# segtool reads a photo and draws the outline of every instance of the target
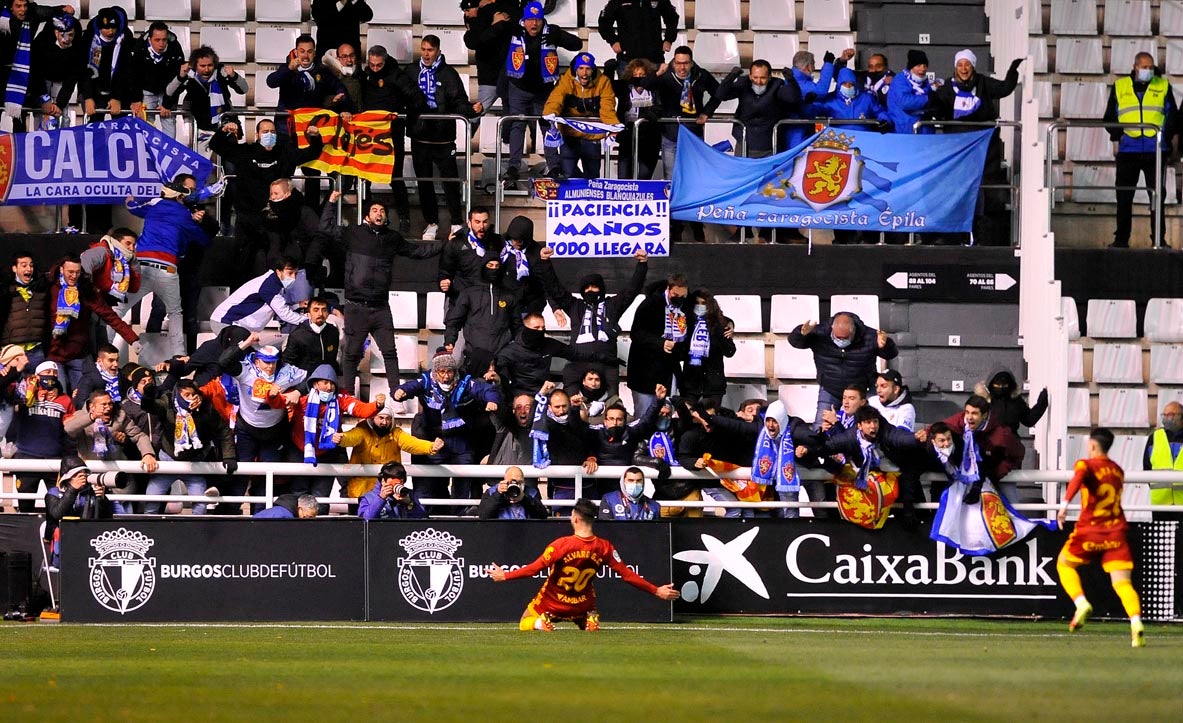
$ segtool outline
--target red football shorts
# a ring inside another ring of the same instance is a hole
[[[1103,568],[1106,572],[1117,570],[1133,570],[1133,560],[1131,550],[1126,539],[1125,529],[1111,531],[1083,530],[1074,530],[1060,553],[1067,561],[1081,565],[1100,560]]]

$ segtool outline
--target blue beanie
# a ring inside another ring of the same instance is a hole
[[[587,52],[580,52],[574,59],[572,65],[573,70],[586,66],[594,69],[596,65],[595,59],[593,55]]]
[[[536,19],[543,20],[545,13],[543,3],[536,1],[531,2],[524,8],[522,16],[523,20],[528,19]]]

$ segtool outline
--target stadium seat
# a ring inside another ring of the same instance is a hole
[[[170,21],[190,21],[192,17],[192,0],[145,0],[145,10],[144,14],[146,19]]]
[[[618,359],[627,360],[631,347],[632,342],[630,336],[622,334],[617,337],[617,355]]]
[[[554,314],[552,308],[548,302],[543,311],[543,316],[545,323],[545,327],[547,331],[561,331],[570,332],[571,319],[567,319],[567,324],[560,324]]]
[[[1028,22],[1028,30],[1030,35],[1043,35],[1043,24],[1041,0],[1026,0],[1025,6]]]
[[[1114,388],[1101,388],[1099,395],[1099,407],[1098,424],[1102,426],[1121,428],[1144,428],[1148,426],[1147,410],[1148,406],[1148,393],[1144,387],[1134,388],[1130,387]]]
[[[1087,435],[1079,434],[1069,434],[1066,438],[1066,447],[1065,458],[1068,465],[1072,465],[1075,460],[1081,459],[1087,457]]]
[[[299,23],[303,20],[301,0],[255,0],[254,9],[254,18],[257,22],[280,23]],[[374,3],[378,5],[382,3]]]
[[[1102,74],[1104,70],[1102,62],[1102,37],[1058,37],[1056,43],[1056,72],[1068,74]]]
[[[1144,317],[1144,335],[1150,342],[1183,342],[1183,298],[1153,298],[1148,301]]]
[[[700,30],[730,30],[737,31],[742,28],[740,0],[711,0],[707,2],[695,2],[695,27]]]
[[[445,297],[444,292],[434,291],[427,293],[426,312],[426,328],[430,330],[445,330],[444,318],[445,320],[444,311]]]
[[[1168,74],[1174,75],[1183,72],[1183,39],[1168,38],[1166,42],[1166,62],[1165,67]]]
[[[1142,365],[1142,352],[1140,344],[1125,344],[1097,343],[1093,349],[1093,366],[1092,379],[1094,383],[1109,384],[1139,384],[1143,382]]]
[[[1113,161],[1112,145],[1108,133],[1105,128],[1083,127],[1068,127],[1066,131],[1067,135],[1066,152],[1067,159],[1073,161]]]
[[[1090,407],[1090,398],[1089,389],[1082,387],[1069,387],[1067,402],[1067,426],[1072,427],[1092,427]]]
[[[782,31],[791,32],[796,31],[795,0],[750,0],[748,14],[748,21],[749,29],[755,31]],[[753,57],[764,57],[757,54]]]
[[[425,29],[425,33],[431,32],[437,26],[464,26],[464,15],[458,8],[457,3],[441,2],[429,2],[422,2],[420,23],[430,29]],[[546,19],[550,22],[556,22],[549,14]],[[562,26],[569,29],[569,26]]]
[[[778,398],[785,406],[790,416],[794,416],[809,422],[813,421],[816,416],[818,398],[820,387],[816,384],[793,384],[778,386]]]
[[[479,137],[479,149],[480,153],[490,156],[490,162],[495,153],[500,135],[497,129],[496,117],[488,117],[480,123],[478,135]],[[502,144],[503,158],[508,154],[508,144]]]
[[[1161,387],[1158,389],[1157,408],[1155,421],[1157,425],[1163,410],[1168,403],[1175,402],[1183,404],[1183,388],[1167,388]]]
[[[768,388],[766,384],[756,384],[734,383],[728,383],[728,388],[722,399],[722,405],[727,408],[734,410],[738,408],[743,401],[751,399],[767,400]]]
[[[1066,118],[1077,118],[1089,120],[1094,120],[1101,117],[1104,112],[1109,92],[1109,84],[1102,82],[1065,82],[1060,85],[1060,114]]]
[[[678,27],[681,31],[685,31],[688,27],[686,7],[686,0],[672,0],[672,3],[679,15]],[[677,47],[678,42],[674,42],[674,47]]]
[[[848,48],[854,48],[854,35],[849,33],[843,34],[830,34],[818,32],[808,34],[806,49],[814,54],[816,59],[820,61],[826,51],[839,55]]]
[[[187,59],[190,52],[194,49],[192,45],[192,34],[190,24],[177,24],[175,23],[168,28],[176,37],[178,42],[185,54]],[[187,124],[180,124],[183,126]]]
[[[1097,7],[1096,0],[1051,0],[1051,13],[1050,32],[1054,35],[1082,35],[1091,36],[1097,34]]]
[[[771,297],[770,331],[774,333],[788,334],[797,326],[807,321],[812,321],[816,322],[820,320],[819,299],[816,295],[796,295],[776,294]]]
[[[791,66],[793,56],[799,49],[799,39],[795,33],[779,33],[757,32],[753,34],[753,58],[758,58],[766,60],[771,64],[774,70]]]
[[[1120,338],[1131,339],[1137,337],[1136,324],[1136,309],[1134,300],[1090,299],[1087,306],[1086,333],[1090,338]]]
[[[817,380],[817,373],[812,350],[793,348],[786,339],[779,339],[774,342],[774,377],[781,380],[792,379],[800,379]]]
[[[412,291],[389,291],[388,296],[388,303],[392,314],[394,329],[419,329],[418,314],[417,293]]]
[[[577,34],[580,27],[578,13],[578,0],[556,0],[554,9],[549,11],[546,16],[547,21],[561,28]],[[587,28],[594,28],[598,17],[598,13],[596,18],[589,18],[587,22]],[[438,5],[446,5],[446,3],[434,3]]]
[[[196,346],[199,347],[208,341],[215,339],[217,335],[211,332],[200,332],[196,335],[195,340]]]
[[[409,334],[395,334],[396,350],[399,362],[400,372],[414,372],[419,370],[419,341],[417,336]],[[369,359],[369,370],[371,374],[388,374],[384,360],[371,335],[367,349],[367,355]]]
[[[803,28],[809,32],[824,31],[834,31],[845,32],[851,30],[851,3],[847,0],[804,0],[803,9]]]
[[[679,32],[675,40],[671,45],[671,50],[664,55],[664,61],[668,63],[672,62],[674,52],[678,47],[690,45],[686,31]]]
[[[715,297],[724,315],[732,319],[734,323],[734,330],[738,333],[763,333],[763,329],[761,309],[761,297],[757,295],[721,295]]]
[[[1085,383],[1084,368],[1084,361],[1083,344],[1075,342],[1070,342],[1068,346],[1068,360],[1067,375],[1069,383]]]
[[[450,64],[456,67],[464,66],[469,64],[469,50],[464,43],[463,37],[464,31],[460,29],[449,29],[447,30],[436,30],[435,34],[439,36],[441,43],[441,51]],[[413,47],[417,58],[419,47],[417,42]]]
[[[1160,7],[1159,33],[1164,36],[1177,37],[1183,37],[1183,3],[1179,0],[1162,0]]]
[[[1150,351],[1150,376],[1149,381],[1156,384],[1183,384],[1183,345],[1177,344],[1152,344]]]
[[[740,64],[740,53],[737,39],[735,34],[730,32],[700,32],[696,36],[692,46],[695,62],[701,67],[712,72],[726,72]]]
[[[1134,63],[1134,59],[1139,52],[1150,52],[1156,59],[1158,55],[1157,41],[1154,37],[1142,38],[1115,38],[1111,38],[1110,69],[1112,75],[1123,75],[1128,74]]]
[[[243,63],[247,60],[245,27],[241,26],[234,26],[205,24],[201,28],[199,36],[201,45],[206,45],[215,49],[222,63]]]
[[[605,61],[613,58],[615,55],[610,46],[598,32],[593,31],[589,33],[587,40],[587,52],[591,53],[596,60],[597,64],[602,66]],[[622,67],[619,72],[624,72]]]
[[[96,14],[99,9],[107,7],[122,7],[126,12],[129,20],[133,21],[137,19],[142,19],[137,14],[136,4],[135,0],[91,0],[89,12],[85,16],[77,13],[76,9],[76,17],[88,19]],[[82,23],[84,28],[88,21],[84,19]],[[11,3],[5,3],[5,5],[11,5]]]
[[[1028,37],[1028,53],[1032,66],[1033,73],[1046,73],[1048,70],[1048,46],[1046,37]]]
[[[627,381],[622,380],[618,386],[618,394],[629,415],[633,416],[635,413],[633,405],[632,396],[627,384]]]
[[[1165,173],[1165,187],[1164,204],[1168,206],[1177,203],[1176,198],[1176,174],[1170,164],[1168,163]],[[1141,188],[1135,192],[1134,201],[1135,204],[1149,204],[1149,198],[1147,193],[1144,189],[1146,185],[1143,183]]]
[[[1050,118],[1054,117],[1054,113],[1053,96],[1054,98],[1053,84],[1049,81],[1043,81],[1037,80],[1034,84],[1034,94],[1037,102],[1039,118]],[[1046,138],[1046,134],[1042,132],[1040,137]]]
[[[408,28],[380,27],[371,24],[367,32],[366,41],[367,48],[377,45],[381,45],[401,64],[410,63],[416,56],[412,49],[412,30]]]
[[[196,312],[198,319],[208,321],[212,316],[218,305],[228,297],[230,293],[230,288],[226,286],[203,286],[200,291],[198,299]]]
[[[1114,442],[1109,451],[1108,456],[1116,462],[1126,471],[1141,470],[1146,440],[1145,435],[1115,435]]]
[[[736,349],[736,355],[724,359],[725,373],[728,378],[766,378],[765,352],[763,340],[743,339],[735,339]]]
[[[247,15],[247,0],[203,0],[200,4],[200,11],[199,16],[202,22],[245,22]]]
[[[1081,203],[1116,203],[1116,195],[1113,189],[1115,182],[1115,168],[1111,166],[1101,166],[1078,164],[1073,167],[1072,182],[1073,189],[1072,200]]]
[[[367,399],[371,399],[379,394],[383,394],[390,398],[390,387],[389,380],[383,376],[373,376],[368,379],[368,392],[364,395]]]
[[[830,317],[839,312],[850,312],[857,315],[865,326],[878,329],[880,324],[879,299],[876,295],[833,295],[830,299]]]
[[[381,2],[369,3],[373,10],[373,17],[370,21],[371,25],[409,25],[413,24],[412,7],[412,0],[381,0]],[[450,3],[443,2],[430,4],[451,8],[453,12],[459,14],[458,3]],[[368,48],[370,43],[366,43]]]
[[[644,295],[639,295],[625,311],[622,315],[619,321],[619,327],[622,332],[631,332],[632,324],[637,309],[644,300]]]
[[[269,88],[266,82],[267,76],[273,71],[269,70],[255,72],[252,87],[254,94],[254,106],[259,109],[268,109],[277,108],[279,101],[279,88]]]
[[[1105,0],[1103,31],[1105,35],[1146,36],[1151,35],[1151,5],[1150,0]]]
[[[283,25],[258,25],[255,34],[255,62],[260,64],[269,63],[279,64],[285,63],[289,54],[295,46],[296,39],[301,33],[301,26]]]

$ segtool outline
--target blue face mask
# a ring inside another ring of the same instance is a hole
[[[857,89],[852,86],[849,87],[844,85],[839,88],[839,90],[842,96],[847,99],[853,99],[857,94]]]
[[[831,336],[832,340],[835,345],[840,349],[844,349],[849,347],[852,343],[852,339],[841,339]]]
[[[1153,68],[1141,68],[1136,71],[1136,78],[1139,82],[1146,83],[1151,81],[1154,76],[1154,72]]]
[[[273,132],[265,132],[260,134],[259,138],[259,142],[262,147],[269,149],[274,147],[277,142],[277,134]]]

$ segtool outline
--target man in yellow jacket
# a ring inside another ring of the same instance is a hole
[[[1178,402],[1170,402],[1164,406],[1162,413],[1162,426],[1148,436],[1144,453],[1143,468],[1146,470],[1183,472],[1183,405]],[[1173,484],[1153,487],[1150,491],[1150,503],[1157,505],[1183,505],[1183,483],[1177,482]],[[1154,519],[1183,519],[1183,514],[1155,512]]]
[[[562,173],[564,177],[599,178],[602,156],[601,143],[605,137],[623,129],[616,114],[616,98],[610,79],[596,68],[595,58],[589,53],[581,52],[575,58],[570,68],[559,78],[544,107],[544,117],[556,119],[543,142],[549,147],[559,147]]]
[[[437,453],[445,446],[443,440],[437,438],[433,443],[413,436],[393,424],[393,411],[388,403],[372,418],[358,424],[351,430],[333,435],[333,442],[342,447],[355,447],[349,459],[352,464],[384,464],[391,461],[400,462],[402,452],[406,451],[413,455],[425,455]],[[360,498],[376,486],[377,480],[374,476],[358,476],[350,479],[346,485],[346,497]]]

